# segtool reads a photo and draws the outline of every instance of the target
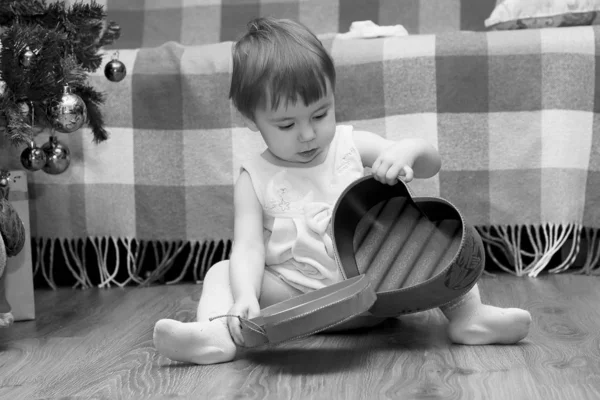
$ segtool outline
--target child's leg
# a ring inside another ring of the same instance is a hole
[[[273,305],[303,294],[304,293],[285,282],[278,274],[267,268],[264,269],[263,280],[261,290],[261,294],[259,300],[261,310]]]
[[[477,284],[467,294],[448,305],[441,307],[441,310],[449,320],[448,333],[451,340],[456,343],[472,345],[493,344],[514,344],[527,336],[532,317],[528,311],[516,308],[502,308],[481,304],[480,295]]]
[[[159,320],[155,325],[153,338],[156,349],[162,354],[171,359],[177,361],[191,362],[198,364],[212,364],[230,361],[235,357],[236,347],[230,335],[227,324],[227,319],[221,318],[209,321],[210,317],[226,314],[233,305],[233,300],[229,280],[229,261],[221,261],[210,268],[204,278],[201,297],[198,305],[196,322],[184,323],[169,319]]]

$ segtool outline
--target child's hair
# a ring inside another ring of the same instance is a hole
[[[306,107],[326,95],[328,79],[332,92],[335,88],[335,71],[333,61],[318,38],[304,26],[291,20],[261,17],[248,22],[248,31],[233,47],[233,70],[229,97],[237,109],[248,118],[253,119],[256,107],[265,107],[269,97],[271,109],[276,109],[281,101],[295,103],[301,97]]]

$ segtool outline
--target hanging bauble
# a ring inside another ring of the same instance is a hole
[[[9,190],[10,190],[9,182],[10,172],[0,169],[0,198],[3,198],[8,199]]]
[[[113,82],[118,82],[122,80],[126,75],[126,67],[118,58],[118,52],[115,52],[111,60],[106,65],[104,71],[105,75],[107,79]]]
[[[66,145],[61,142],[54,136],[50,136],[49,141],[41,146],[46,156],[46,163],[43,168],[43,171],[49,174],[54,175],[60,174],[66,170],[70,163],[70,151]]]
[[[53,127],[58,131],[64,133],[71,133],[79,129],[87,120],[87,109],[83,100],[77,95],[72,93],[70,86],[64,86],[63,93],[58,99],[52,100],[48,109],[48,118]]]
[[[27,68],[31,66],[32,63],[35,56],[35,53],[27,46],[20,56],[20,64]]]
[[[42,149],[38,147],[32,141],[32,144],[23,150],[20,158],[22,166],[26,169],[33,172],[42,169],[45,165],[47,160],[46,153]]]

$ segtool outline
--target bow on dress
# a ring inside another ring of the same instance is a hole
[[[321,237],[328,255],[332,258],[334,258],[333,246],[333,242],[331,237],[329,228],[333,210],[333,207],[326,203],[322,202],[310,202],[305,205],[304,212],[306,223],[309,228],[310,229]]]

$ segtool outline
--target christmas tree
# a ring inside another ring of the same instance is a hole
[[[116,22],[107,21],[104,7],[93,1],[88,3],[77,2],[68,7],[63,1],[47,4],[45,0],[24,0],[14,1],[0,0],[0,119],[0,134],[7,135],[9,143],[15,146],[27,145],[21,156],[22,165],[32,172],[42,168],[49,173],[60,173],[64,165],[52,166],[49,157],[60,157],[60,149],[55,148],[61,145],[53,135],[45,148],[37,148],[33,140],[36,132],[47,128],[70,134],[86,123],[91,129],[94,141],[98,143],[108,139],[100,107],[104,100],[104,94],[99,92],[86,82],[89,73],[97,70],[102,63],[101,48],[114,42],[119,37],[120,29]],[[69,151],[63,144],[62,153]]]
[[[6,135],[8,146],[25,147],[21,154],[21,164],[29,171],[42,170],[50,174],[61,174],[70,164],[70,153],[67,146],[57,140],[55,132],[72,133],[86,124],[91,128],[94,142],[98,143],[108,139],[100,107],[104,101],[104,95],[87,83],[88,74],[97,70],[102,64],[101,48],[114,42],[120,36],[120,27],[114,22],[107,22],[104,7],[93,1],[86,3],[81,2],[68,6],[62,0],[47,4],[45,0],[22,0],[14,1],[0,0],[0,135]],[[4,295],[3,278],[7,257],[17,255],[24,245],[25,229],[21,219],[8,200],[10,173],[0,169],[0,327],[8,325],[13,321],[9,306]],[[126,75],[125,67],[119,60],[114,59],[105,66],[105,74],[111,81],[119,81]],[[34,136],[46,128],[51,131],[50,140],[39,148],[35,143]]]

